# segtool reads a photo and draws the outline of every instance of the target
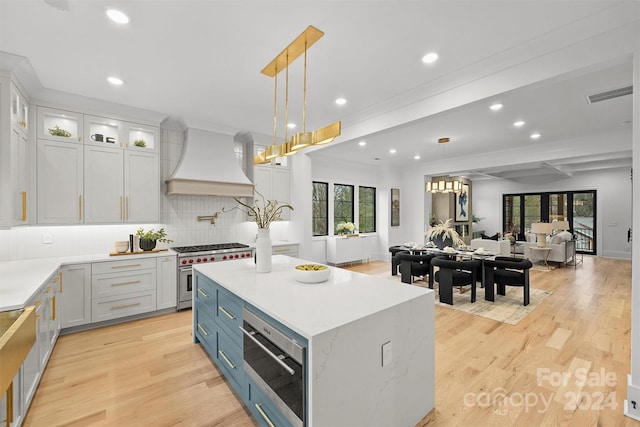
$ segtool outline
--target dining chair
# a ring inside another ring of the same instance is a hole
[[[457,261],[444,256],[438,256],[431,260],[431,266],[440,268],[435,272],[434,277],[438,284],[440,302],[453,305],[453,287],[471,285],[471,301],[473,304],[476,300],[476,288],[477,272],[481,266],[481,261],[472,259],[468,260]]]
[[[429,287],[433,289],[433,283],[431,271],[431,261],[436,255],[427,253],[417,254],[412,254],[407,251],[401,251],[396,254],[396,258],[398,259],[401,276],[401,282],[411,284],[414,277],[425,276],[429,276]]]
[[[525,307],[530,303],[530,290],[529,271],[532,266],[531,260],[525,259],[499,256],[492,260],[485,260],[485,277],[484,281],[485,285],[485,300],[494,301],[494,285],[495,283],[498,295],[505,295],[506,291],[506,286],[513,286],[522,287],[524,295],[523,300]]]

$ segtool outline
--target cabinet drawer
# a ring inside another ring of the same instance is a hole
[[[92,271],[94,275],[99,274],[110,273],[143,269],[156,269],[156,258],[135,259],[131,260],[111,261],[95,263],[92,264]]]
[[[196,301],[195,314],[195,323],[194,334],[203,345],[212,358],[215,358],[216,340],[216,330],[217,330],[215,322],[211,316],[207,313],[202,304]]]
[[[196,275],[195,283],[194,292],[196,303],[200,303],[203,310],[207,310],[208,314],[213,317],[215,312],[215,288],[213,282],[199,275]]]
[[[259,387],[246,375],[246,392],[247,406],[255,419],[260,426],[267,426],[274,425],[279,427],[282,426],[291,426],[291,425],[281,412],[280,413]]]
[[[282,246],[274,246],[272,249],[272,254],[275,255],[284,255],[293,257],[297,257],[298,255],[298,245],[286,245]]]
[[[112,297],[96,299],[92,300],[92,322],[96,322],[153,311],[156,309],[156,292],[154,290],[150,292],[144,292],[129,294],[119,297]]]
[[[231,339],[233,339],[239,347],[242,340],[242,334],[240,328],[242,325],[242,311],[243,303],[238,297],[231,293],[220,287],[216,287],[216,296],[217,300],[215,308],[215,319],[218,325],[228,333]]]
[[[216,333],[217,342],[216,353],[214,356],[216,363],[220,369],[224,372],[225,376],[232,384],[238,392],[243,388],[244,382],[244,375],[242,351],[240,347],[233,339],[228,336],[224,330],[217,330]]]
[[[92,297],[93,299],[111,296],[128,294],[137,292],[155,290],[156,288],[156,269],[132,273],[117,273],[98,275],[92,275]]]

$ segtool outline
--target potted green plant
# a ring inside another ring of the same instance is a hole
[[[146,142],[142,139],[137,139],[133,141],[133,144],[134,146],[143,148],[146,147]]]
[[[164,228],[162,228],[157,231],[153,229],[147,230],[149,231],[144,231],[143,228],[139,228],[136,233],[139,238],[139,242],[140,248],[144,251],[149,251],[153,250],[156,246],[157,242],[171,243],[173,240],[168,239]]]
[[[449,219],[444,222],[441,221],[437,224],[429,228],[425,236],[428,241],[432,241],[440,250],[447,246],[454,247],[464,244],[457,231],[453,228],[452,219]]]

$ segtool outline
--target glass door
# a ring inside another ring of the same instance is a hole
[[[594,225],[596,218],[596,195],[595,191],[589,191],[587,192],[575,192],[572,194],[573,198],[572,219],[571,223],[574,235],[577,239],[576,244],[576,250],[583,253],[596,255],[596,229]]]

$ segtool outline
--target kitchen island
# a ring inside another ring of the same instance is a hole
[[[294,339],[306,341],[306,403],[304,423],[309,426],[329,426],[348,425],[413,426],[434,408],[434,295],[432,290],[404,284],[396,280],[374,277],[333,267],[328,281],[315,284],[298,283],[293,276],[294,266],[308,261],[284,256],[274,256],[272,271],[268,273],[256,273],[253,259],[194,266],[196,277],[203,276],[221,288],[221,298],[229,293],[246,308],[277,322],[277,326],[290,331]],[[250,405],[249,392],[251,380],[236,368],[232,371],[221,362],[211,350],[220,346],[202,343],[259,422],[263,422]],[[197,304],[199,292],[194,292],[194,341],[207,341],[200,326],[198,315],[207,320],[216,313],[207,313],[209,305]],[[215,333],[226,340],[236,332],[222,327]],[[227,366],[242,366],[242,360]],[[242,355],[242,341],[236,351]],[[219,309],[221,305],[216,303],[213,310]]]

